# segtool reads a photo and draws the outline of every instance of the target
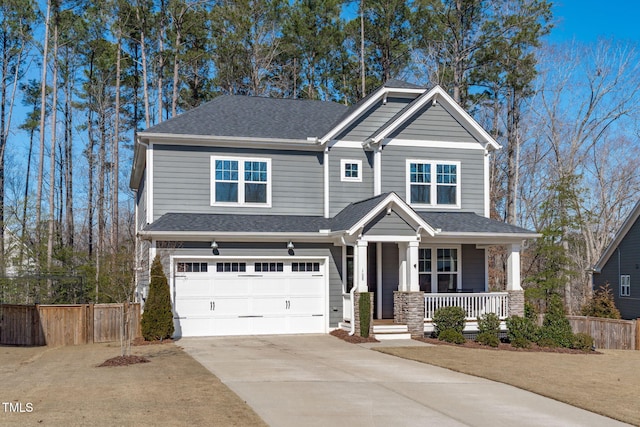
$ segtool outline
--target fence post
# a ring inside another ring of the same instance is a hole
[[[637,318],[635,324],[635,350],[640,350],[640,318]]]

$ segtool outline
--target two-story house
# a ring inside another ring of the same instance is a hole
[[[130,186],[136,191],[138,294],[145,298],[151,258],[160,253],[170,282],[177,336],[308,333],[323,333],[340,326],[355,331],[358,318],[353,315],[360,293],[371,292],[374,319],[394,319],[396,324],[408,324],[413,336],[429,331],[431,314],[441,305],[461,304],[471,318],[491,310],[505,318],[510,312],[522,312],[523,294],[520,285],[520,250],[522,241],[537,234],[489,218],[489,157],[500,145],[439,87],[428,89],[393,79],[351,107],[329,102],[237,96],[223,96],[137,134]],[[487,248],[495,244],[508,247],[508,292],[489,294]]]

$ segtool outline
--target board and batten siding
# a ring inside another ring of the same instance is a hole
[[[323,176],[322,153],[314,152],[279,150],[257,150],[253,149],[159,145],[154,145],[154,171],[153,178],[154,210],[154,220],[169,212],[200,213],[235,213],[252,214],[323,215]],[[271,207],[211,206],[211,156],[221,156],[271,159]]]
[[[594,274],[593,281],[596,289],[608,283],[614,296],[615,304],[620,312],[622,318],[629,320],[640,318],[640,220],[637,220],[632,226],[627,233],[602,269],[601,273]],[[630,296],[620,296],[620,275],[630,275]]]
[[[487,291],[485,283],[486,281],[485,266],[485,249],[476,249],[475,245],[462,245],[462,255],[461,259],[462,269],[462,290],[466,292],[470,291],[475,292],[485,292]]]
[[[429,103],[417,112],[389,136],[393,139],[412,140],[445,141],[450,142],[478,142],[465,127],[459,122],[440,104],[433,105]]]
[[[417,95],[409,97],[388,97],[386,104],[381,100],[371,107],[363,114],[358,118],[346,129],[334,139],[340,140],[353,141],[364,141],[368,138],[410,103]]]
[[[460,161],[460,170],[461,210],[476,213],[484,217],[484,150],[477,149],[432,148],[426,147],[404,146],[391,144],[385,146],[382,153],[382,181],[381,185],[383,193],[393,191],[408,202],[409,200],[406,193],[407,173],[406,159],[413,159],[435,161]],[[430,210],[442,210],[442,207],[436,207]],[[419,208],[424,211],[428,208]]]
[[[159,242],[159,245],[169,249],[158,249],[162,260],[165,273],[169,278],[170,267],[169,262],[170,256],[183,256],[192,257],[195,261],[200,257],[207,257],[208,263],[215,263],[217,258],[221,260],[230,257],[249,259],[260,257],[281,257],[286,260],[294,258],[288,253],[286,242],[278,243],[258,243],[226,242],[218,239],[219,250],[216,258],[211,258],[212,252],[209,242]],[[329,327],[335,327],[343,320],[342,307],[342,248],[331,244],[301,243],[295,242],[295,256],[328,258],[328,280],[329,286],[328,299]],[[172,301],[175,301],[175,295],[172,295]]]
[[[329,205],[330,207],[329,212],[330,216],[334,216],[351,203],[369,198],[373,196],[373,166],[372,152],[367,152],[361,148],[332,147],[329,152]],[[342,181],[341,176],[342,172],[341,167],[341,160],[359,160],[362,165],[362,178],[361,182],[353,181]],[[321,192],[315,195],[322,200],[323,193]]]

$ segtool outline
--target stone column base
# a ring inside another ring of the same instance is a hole
[[[508,315],[511,316],[518,315],[516,316],[524,317],[525,314],[524,303],[525,305],[524,290],[508,290],[509,306],[509,311]]]
[[[360,310],[359,306],[361,295],[361,293],[355,292],[354,295],[354,311],[352,320],[354,323],[354,335],[361,336],[360,319]],[[367,293],[370,297],[370,307],[369,332],[369,336],[373,336],[373,316],[374,308],[373,303],[374,293],[372,292]]]
[[[414,292],[394,291],[394,322],[398,324],[406,324],[409,332],[412,338],[424,337],[424,325],[425,305],[423,292]]]

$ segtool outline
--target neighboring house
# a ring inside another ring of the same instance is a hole
[[[483,312],[494,311],[504,319],[510,312],[523,313],[519,255],[522,241],[537,234],[489,218],[489,156],[501,146],[438,86],[430,90],[393,79],[352,107],[329,102],[237,96],[223,96],[137,134],[130,186],[136,191],[138,246],[138,295],[146,297],[150,259],[160,253],[170,282],[177,336],[248,334],[322,333],[341,326],[357,332],[358,316],[352,314],[361,292],[373,292],[373,317],[405,325],[414,336],[431,329],[431,313],[441,305],[459,304],[465,308],[471,321]],[[488,293],[488,247],[495,245],[508,247],[508,291],[503,293]]]
[[[638,202],[621,227],[614,239],[604,252],[594,268],[593,281],[594,290],[609,283],[616,305],[623,319],[636,319],[640,317],[640,202]]]

